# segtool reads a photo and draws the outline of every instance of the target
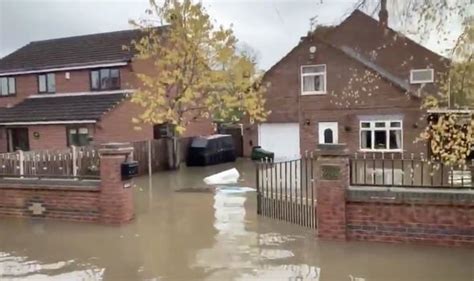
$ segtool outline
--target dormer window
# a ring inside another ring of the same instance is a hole
[[[15,78],[13,77],[0,77],[0,96],[6,96],[15,95],[16,93],[16,87]]]
[[[410,83],[413,84],[418,84],[433,83],[434,81],[434,70],[432,69],[414,69],[410,71]]]
[[[42,74],[38,75],[38,92],[41,94],[54,93],[56,92],[55,79],[55,74],[53,73],[50,73],[46,74]]]
[[[302,95],[315,95],[326,94],[326,65],[310,65],[306,66],[301,66],[301,81]]]
[[[105,68],[91,71],[91,90],[98,91],[107,90],[111,90],[120,89],[120,78],[119,69],[115,68]]]

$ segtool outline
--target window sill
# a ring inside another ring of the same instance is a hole
[[[97,92],[112,91],[120,90],[123,88],[119,87],[114,88],[100,89],[92,89],[89,91],[93,92]]]
[[[434,80],[430,80],[426,81],[410,81],[410,84],[414,85],[425,84],[430,84],[434,83]]]
[[[15,94],[10,94],[8,95],[0,95],[0,98],[8,98],[14,97],[18,96]]]
[[[313,95],[326,95],[327,93],[326,91],[323,91],[319,92],[302,92],[301,94],[302,96]]]
[[[370,153],[403,153],[403,149],[359,149],[359,152]]]

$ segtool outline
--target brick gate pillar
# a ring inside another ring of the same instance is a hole
[[[338,145],[319,145],[316,154],[316,179],[315,183],[317,199],[317,233],[318,237],[325,239],[342,240],[346,240],[346,191],[349,185],[349,164],[348,151],[345,144]]]
[[[133,147],[128,143],[108,143],[110,144],[105,144],[99,149],[100,161],[100,177],[101,181],[100,188],[99,203],[100,221],[104,223],[115,224],[120,224],[125,223],[133,219],[134,215],[133,197],[132,190],[132,184],[131,180],[122,180],[121,173],[121,165],[128,157],[132,157]]]

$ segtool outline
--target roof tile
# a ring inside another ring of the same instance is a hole
[[[26,99],[15,106],[11,108],[4,108],[0,109],[0,123],[23,122],[58,121],[85,120],[99,120],[101,116],[117,105],[127,97],[127,94],[120,93],[116,94],[101,94],[92,94],[76,96],[71,96],[31,98]]]

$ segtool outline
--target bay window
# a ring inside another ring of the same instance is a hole
[[[388,120],[384,121],[360,121],[360,149],[363,151],[400,151],[403,149],[402,144],[402,120]]]

